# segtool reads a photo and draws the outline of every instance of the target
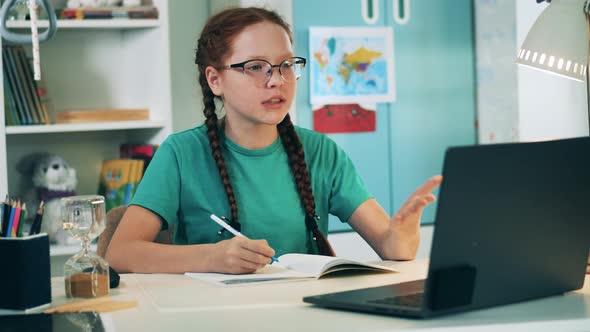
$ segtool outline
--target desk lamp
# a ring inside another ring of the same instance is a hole
[[[586,91],[588,102],[588,121],[590,126],[590,96],[589,89],[590,85],[588,75],[590,33],[590,0],[535,0],[539,3],[545,1],[550,3],[537,19],[527,35],[517,54],[516,63],[578,81],[586,83]],[[589,258],[588,272],[590,272],[590,256]]]
[[[588,96],[588,67],[589,33],[588,17],[590,8],[590,0],[535,0],[539,3],[545,1],[550,3],[537,19],[527,35],[521,47],[518,51],[516,62],[518,64],[582,82],[586,82],[586,91]]]

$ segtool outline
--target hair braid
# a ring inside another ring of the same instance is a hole
[[[221,150],[221,145],[219,141],[219,134],[218,118],[215,112],[215,96],[209,87],[203,70],[199,78],[202,90],[204,107],[204,114],[206,118],[205,123],[207,127],[207,134],[214,159],[220,175],[229,202],[231,213],[231,224],[240,231],[240,227],[238,217],[238,210],[236,200],[227,169]]]
[[[205,121],[209,141],[213,156],[224,186],[231,210],[231,225],[239,229],[238,210],[234,193],[230,182],[230,178],[222,155],[219,137],[220,128],[215,110],[215,96],[208,83],[205,73],[207,67],[220,68],[231,52],[233,39],[247,27],[260,22],[269,22],[279,25],[286,31],[292,44],[293,35],[289,25],[275,12],[256,7],[228,9],[209,17],[203,29],[197,45],[195,61],[199,68],[199,82],[201,86],[203,97]],[[305,223],[308,230],[312,232],[314,239],[318,245],[320,254],[333,255],[333,251],[326,239],[318,228],[315,213],[315,203],[308,171],[301,143],[288,114],[285,119],[277,126],[287,153],[299,196],[306,215]]]
[[[287,154],[294,177],[297,190],[306,214],[305,221],[307,229],[312,232],[313,239],[317,244],[319,251],[319,255],[336,256],[326,237],[322,234],[317,225],[315,207],[315,200],[312,189],[310,177],[305,159],[305,156],[301,142],[291,121],[289,114],[287,114],[281,123],[277,126],[282,142]]]

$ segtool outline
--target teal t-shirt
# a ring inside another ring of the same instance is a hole
[[[231,217],[229,203],[210,149],[205,126],[200,126],[193,129],[170,135],[158,149],[139,185],[131,204],[144,207],[158,214],[163,220],[162,229],[174,224],[174,243],[179,244],[203,244],[214,243],[231,237],[230,232],[217,233],[222,228],[210,219],[210,215]],[[315,246],[311,246],[305,224],[305,213],[298,195],[286,152],[279,138],[271,145],[261,149],[252,150],[241,147],[222,134],[220,142],[238,207],[238,214],[242,233],[252,239],[266,239],[278,256],[287,253],[312,253],[316,251]],[[334,142],[325,135],[295,126],[303,146],[316,204],[316,214],[321,217],[318,223],[321,232],[327,234],[329,212],[345,223],[358,206],[371,197],[350,159]]]

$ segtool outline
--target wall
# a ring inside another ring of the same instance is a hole
[[[209,6],[208,1],[174,0],[169,2],[170,19],[169,23],[170,35],[170,50],[172,99],[173,131],[176,132],[191,128],[204,122],[204,117],[202,111],[202,96],[200,87],[198,83],[198,70],[194,62],[196,46],[199,34],[209,14]]]
[[[475,13],[477,80],[478,137],[480,143],[497,143],[518,141],[519,135],[517,76],[515,60],[516,48],[516,8],[514,0],[498,0],[494,1],[482,0],[475,0]]]
[[[377,105],[377,128],[375,132],[351,134],[334,134],[328,135],[348,153],[372,193],[390,215],[397,211],[411,193],[429,177],[441,172],[443,156],[447,146],[475,144],[476,138],[474,125],[475,115],[475,69],[472,24],[472,0],[440,0],[435,2],[425,1],[409,1],[411,16],[407,24],[400,24],[392,19],[392,1],[379,1],[379,16],[373,26],[392,26],[394,31],[394,59],[397,100],[392,103],[382,103]],[[362,18],[361,1],[325,0],[321,2],[293,1],[293,19],[295,30],[295,45],[297,54],[309,58],[308,31],[309,26],[368,26]],[[299,80],[296,105],[299,125],[309,128],[313,127],[309,93],[309,76]],[[436,205],[432,204],[423,214],[423,222],[433,223]],[[348,229],[334,217],[331,221],[331,230]]]

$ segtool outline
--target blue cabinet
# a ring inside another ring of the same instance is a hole
[[[376,132],[337,134],[330,135],[350,156],[371,192],[390,215],[397,211],[413,191],[432,175],[441,174],[445,149],[450,146],[476,144],[475,115],[475,72],[472,0],[418,0],[412,1],[396,0],[367,1],[355,0],[293,0],[293,25],[295,29],[295,46],[297,55],[309,57],[308,30],[310,26],[392,26],[394,33],[394,57],[396,92],[396,102],[377,104]],[[309,91],[309,76],[299,82],[296,105],[298,125],[308,128],[313,128]],[[367,24],[363,18],[362,3],[378,3],[379,7],[373,9],[373,14],[377,16],[374,24]],[[401,15],[409,19],[403,25],[393,18],[395,1],[402,5]],[[434,203],[424,211],[422,223],[434,222],[435,207]],[[329,221],[331,231],[349,229],[348,225],[334,218]]]

